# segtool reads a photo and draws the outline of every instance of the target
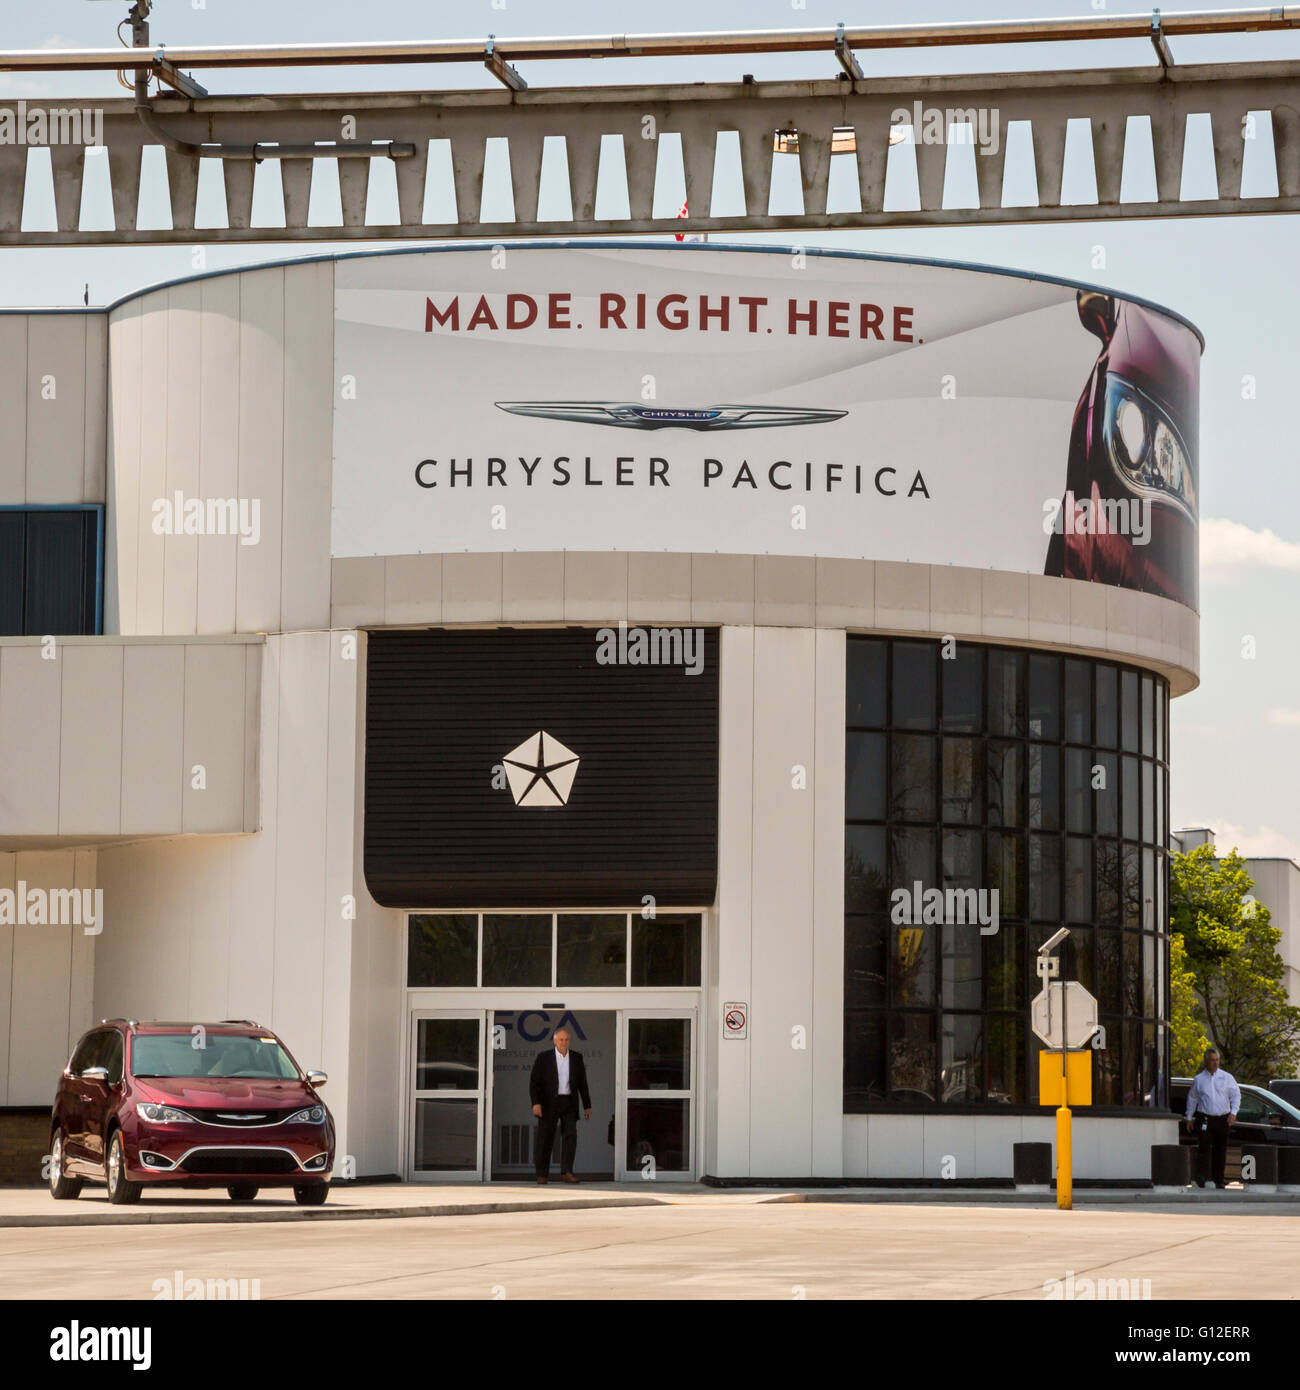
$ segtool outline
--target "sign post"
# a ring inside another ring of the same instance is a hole
[[[1031,1004],[1031,1022],[1034,1032],[1047,1047],[1040,1057],[1040,1104],[1056,1104],[1057,1204],[1059,1209],[1072,1210],[1072,1132],[1070,1103],[1091,1105],[1091,1058],[1087,1048],[1098,1026],[1097,1001],[1078,981],[1059,981],[1060,960],[1051,954],[1070,933],[1062,927],[1038,951],[1037,971],[1044,987]]]

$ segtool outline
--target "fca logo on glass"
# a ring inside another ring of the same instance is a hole
[[[551,1014],[543,1010],[528,1010],[513,1014],[508,1011],[495,1011],[494,1024],[502,1040],[498,1046],[505,1047],[504,1032],[514,1027],[523,1042],[536,1043],[543,1041],[562,1027],[569,1029],[575,1040],[586,1042],[587,1038],[576,1017],[571,1011],[565,1011],[553,1029],[550,1022]],[[540,1024],[528,1022],[530,1020],[540,1020]]]

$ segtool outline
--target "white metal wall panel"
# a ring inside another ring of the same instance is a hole
[[[143,318],[141,302],[134,301],[113,312],[109,326],[109,410],[110,420],[107,491],[104,622],[105,633],[136,633],[136,599],[138,588],[139,531],[139,454],[143,384],[142,360]]]
[[[265,1022],[272,1014],[276,893],[276,865],[279,831],[278,775],[281,638],[270,638],[264,648],[260,705],[261,745],[260,749],[261,833],[240,842],[238,856],[232,860],[231,907],[230,998],[239,1015]],[[292,807],[286,805],[286,814],[292,814]]]
[[[812,1050],[815,1036],[812,963],[814,879],[815,630],[768,627],[755,630],[753,772],[753,859],[751,929],[752,989],[748,1047],[751,1052],[750,1104],[751,1116],[750,1172],[757,1177],[794,1177],[812,1172]]]
[[[72,935],[83,928],[26,925],[14,927],[11,990],[9,1001],[9,1106],[32,1106],[52,1103],[56,1080],[68,1057],[67,1041],[71,1024],[72,970],[73,966]],[[75,886],[75,856],[72,850],[16,854],[15,880],[46,891]]]
[[[846,641],[843,630],[818,630],[815,635],[815,765],[812,788],[814,803],[814,858],[812,912],[812,1113],[812,1176],[838,1177],[843,1175],[842,1117],[843,1113],[844,880],[845,802]]]
[[[62,836],[116,834],[120,830],[123,753],[123,647],[111,644],[90,646],[60,643],[58,663],[62,673],[59,781],[59,832]]]
[[[321,1052],[321,1009],[324,953],[329,936],[343,927],[335,913],[326,911],[325,878],[327,838],[330,657],[331,634],[322,632],[280,638],[279,758],[277,767],[278,803],[288,813],[281,816],[277,841],[272,1016],[290,1031],[306,1055],[318,1058]]]
[[[187,853],[181,857],[188,887],[187,933],[189,938],[188,965],[188,1016],[198,1019],[220,1019],[240,1015],[233,1010],[229,991],[231,890],[232,864],[244,841],[232,838],[187,842]]]
[[[120,829],[123,834],[180,834],[182,824],[183,751],[185,686],[185,646],[177,644],[123,646]]]
[[[244,273],[240,277],[239,448],[238,497],[260,500],[261,536],[259,545],[238,548],[237,557],[237,624],[239,631],[281,631],[282,496],[284,451],[284,270],[273,268]]]
[[[170,504],[173,529],[179,521],[174,503],[179,492],[182,501],[202,498],[200,483],[200,413],[198,405],[204,385],[201,373],[201,283],[175,285],[167,291],[168,353],[165,363],[157,364],[166,377],[165,485],[159,496]],[[162,633],[185,635],[197,632],[198,535],[174,534],[162,537],[164,579]]]
[[[82,502],[105,503],[106,487],[108,351],[108,316],[102,313],[85,317],[85,389]]]
[[[718,960],[715,990],[711,988],[705,1026],[720,1027],[721,1003],[728,1000],[752,1001],[751,934],[754,848],[752,814],[754,787],[755,690],[754,685],[756,632],[751,628],[723,627],[720,636],[719,753],[719,848],[716,920]],[[750,1174],[751,1134],[750,1079],[753,1071],[749,1041],[720,1041],[711,1055],[716,1058],[716,1069],[705,1089],[706,1113],[716,1117],[716,1139],[706,1146],[706,1171],[719,1176],[742,1176]]]
[[[199,492],[205,497],[235,498],[239,493],[240,339],[240,276],[234,275],[205,279],[200,285],[202,313],[200,395],[191,405],[199,421]],[[198,565],[197,632],[213,634],[235,632],[238,547],[222,536],[202,536],[197,539]]]
[[[75,314],[33,314],[29,320],[27,387],[27,501],[39,504],[81,502],[84,498],[84,465],[86,389],[86,315]]]
[[[186,647],[184,756],[182,798],[183,832],[200,833],[243,828],[245,744],[244,697],[245,678],[244,651],[241,644],[202,643]],[[196,766],[204,769],[206,786],[196,787]]]
[[[284,512],[280,627],[286,631],[329,627],[333,406],[333,262],[324,261],[284,269],[284,461],[283,484]],[[268,521],[264,504],[263,525]]]
[[[141,362],[142,394],[138,459],[134,462],[138,473],[138,490],[136,495],[137,577],[133,622],[123,630],[142,635],[162,634],[165,573],[165,537],[153,533],[153,503],[166,495],[166,428],[168,401],[168,360],[170,349],[170,316],[167,311],[167,290],[147,295],[142,302]],[[128,456],[121,464],[129,469],[133,461]]]
[[[0,835],[56,835],[59,830],[59,773],[61,668],[58,659],[44,659],[41,645],[0,646]]]
[[[5,427],[0,435],[0,505],[20,504],[27,500],[26,464],[27,449],[26,414],[28,333],[30,317],[22,314],[0,314],[0,415]]]
[[[331,1096],[349,1096],[353,1049],[365,1045],[364,1035],[355,1041],[349,1023],[354,955],[365,948],[356,938],[370,929],[344,917],[344,900],[366,896],[362,879],[353,875],[353,857],[360,840],[360,815],[358,811],[360,715],[363,710],[364,633],[325,633],[328,646],[329,718],[326,754],[326,829],[324,885],[320,1064],[331,1076]],[[346,1105],[347,1132],[339,1135],[341,1149],[366,1131]],[[400,1015],[400,1000],[394,985],[392,1016]],[[395,1172],[393,1167],[369,1168],[370,1172]]]
[[[75,1043],[94,1020],[92,1016],[95,944],[104,929],[104,917],[97,922],[95,932],[74,929],[71,934],[68,1031],[66,1041],[66,1055],[70,1056]],[[73,886],[79,890],[95,890],[97,883],[96,851],[90,849],[81,849],[74,852]]]

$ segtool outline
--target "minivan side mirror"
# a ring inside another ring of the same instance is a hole
[[[1077,295],[1077,307],[1080,320],[1085,328],[1099,338],[1103,344],[1108,344],[1115,331],[1117,316],[1115,301],[1111,296],[1098,291],[1080,290]]]
[[[92,1066],[82,1070],[79,1075],[81,1079],[96,1080],[108,1084],[109,1078],[108,1070],[104,1067],[100,1066]]]
[[[316,1070],[310,1070],[307,1074],[307,1081],[314,1089],[318,1089],[326,1084],[328,1080],[328,1075],[324,1071]]]

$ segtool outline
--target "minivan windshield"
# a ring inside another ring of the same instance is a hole
[[[299,1079],[298,1070],[281,1044],[275,1038],[185,1031],[181,1033],[135,1035],[132,1041],[131,1072],[136,1078],[187,1078],[220,1077],[275,1080]]]

